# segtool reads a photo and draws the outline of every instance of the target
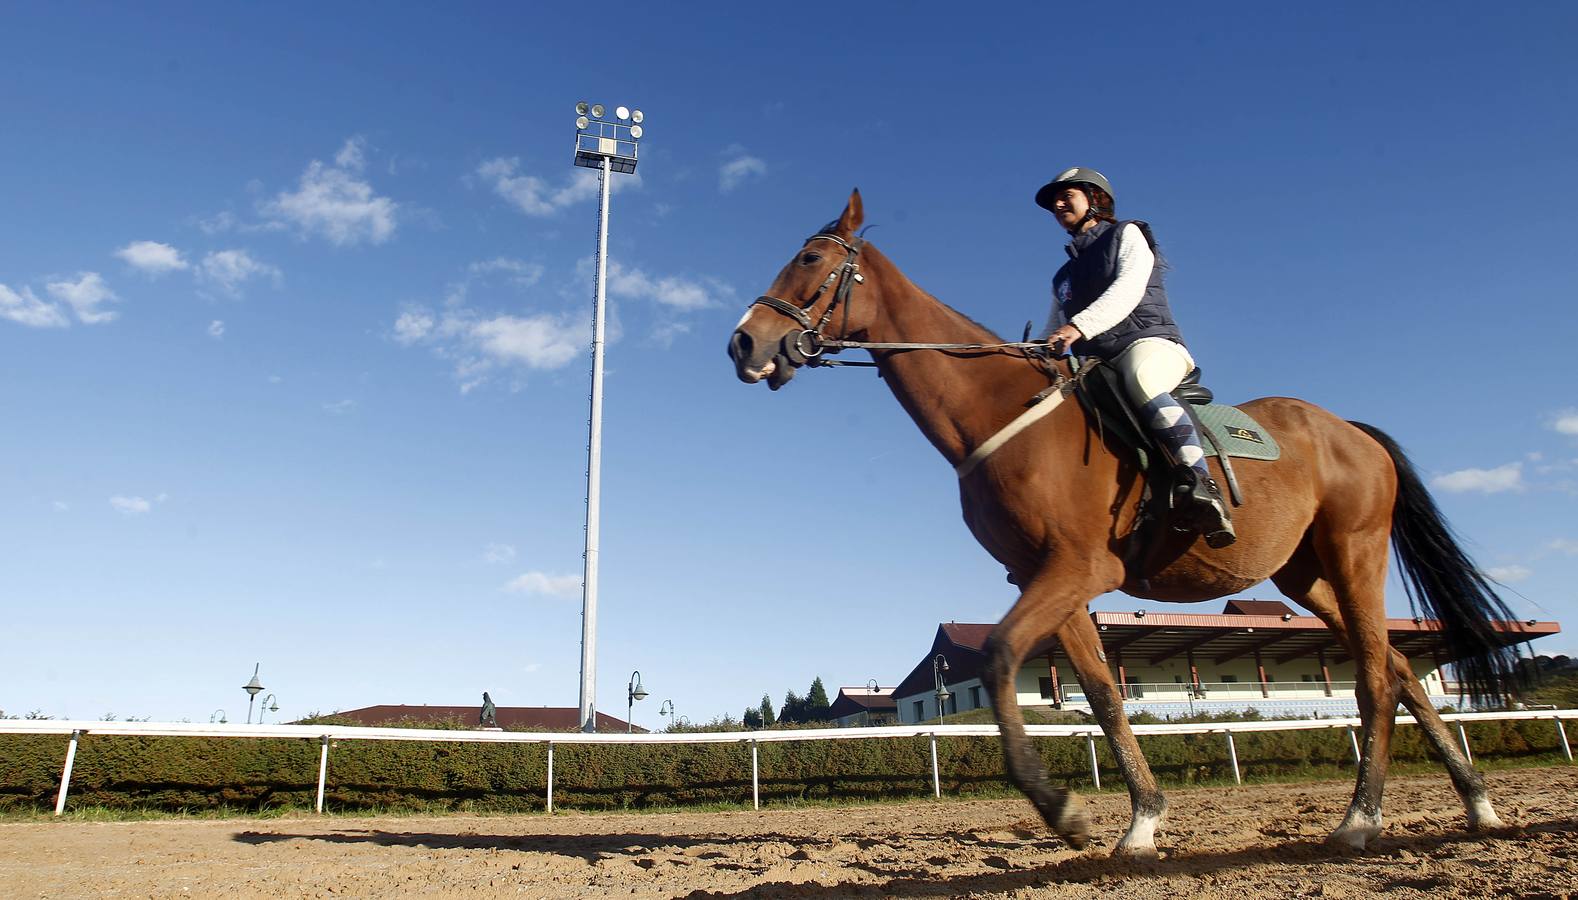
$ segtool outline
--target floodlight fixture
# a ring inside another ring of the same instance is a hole
[[[603,117],[605,113],[605,107],[601,104],[594,104],[591,108],[590,113],[593,118],[597,118],[599,119]]]
[[[640,109],[636,109],[631,112],[631,119],[634,123],[641,124],[644,120],[644,114]]]
[[[577,115],[583,116],[587,114],[590,108],[589,104],[585,101],[576,102],[575,108]]]
[[[632,125],[629,129],[632,139],[640,139],[644,133],[642,126],[638,125]]]
[[[627,120],[630,116],[628,108],[623,106],[616,107],[615,114],[616,118],[622,121]]]
[[[576,127],[579,129],[586,129],[589,124],[588,116],[582,115],[577,117],[576,122]]]

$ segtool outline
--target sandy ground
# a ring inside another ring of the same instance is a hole
[[[1032,898],[1110,896],[1131,898],[1232,897],[1238,900],[1290,897],[1568,897],[1578,892],[1578,766],[1491,774],[1493,797],[1509,828],[1486,837],[1463,832],[1463,813],[1444,776],[1392,779],[1386,797],[1387,830],[1368,852],[1348,855],[1326,849],[1319,841],[1339,820],[1351,790],[1349,783],[1270,785],[1173,791],[1160,862],[1139,866],[1106,858],[1127,822],[1126,796],[1090,797],[1097,845],[1074,852],[1051,838],[1023,801],[920,802],[864,807],[766,810],[759,812],[484,817],[164,821],[105,823],[49,822],[0,825],[0,897],[286,897],[317,896],[738,897],[955,896]]]

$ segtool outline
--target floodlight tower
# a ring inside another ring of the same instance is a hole
[[[606,252],[611,174],[634,174],[638,159],[638,142],[643,135],[644,113],[621,106],[616,108],[613,121],[606,120],[604,105],[577,102],[575,166],[599,169],[600,195],[594,295],[586,524],[583,589],[583,624],[579,713],[582,732],[596,731],[595,692],[595,661],[600,489],[600,472],[605,314]]]

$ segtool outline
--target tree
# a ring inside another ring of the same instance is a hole
[[[747,708],[744,712],[742,718],[743,725],[747,728],[758,729],[763,727],[763,717],[760,708]]]
[[[787,692],[780,710],[779,719],[786,723],[798,723],[806,721],[805,717],[805,700],[791,689]]]
[[[776,716],[769,695],[764,693],[759,708],[759,713],[761,720],[761,727],[770,727],[776,724]]]
[[[818,675],[812,683],[805,701],[805,721],[830,721],[830,702],[822,681]]]

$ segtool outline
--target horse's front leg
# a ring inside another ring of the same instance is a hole
[[[1074,668],[1094,714],[1108,741],[1131,796],[1132,821],[1129,829],[1114,851],[1114,855],[1154,859],[1157,855],[1154,836],[1165,815],[1166,801],[1141,751],[1136,738],[1125,716],[1119,689],[1106,662],[1098,630],[1087,615],[1073,615],[1059,631],[1058,637]]]
[[[1077,619],[1090,599],[1106,588],[1080,589],[1077,579],[1043,573],[1029,580],[1019,600],[993,631],[984,648],[987,659],[985,677],[1002,740],[1005,766],[1010,780],[1026,794],[1051,829],[1078,849],[1088,843],[1089,819],[1082,801],[1068,789],[1051,785],[1045,768],[1026,734],[1016,686],[1017,675],[1029,653],[1073,617]]]

